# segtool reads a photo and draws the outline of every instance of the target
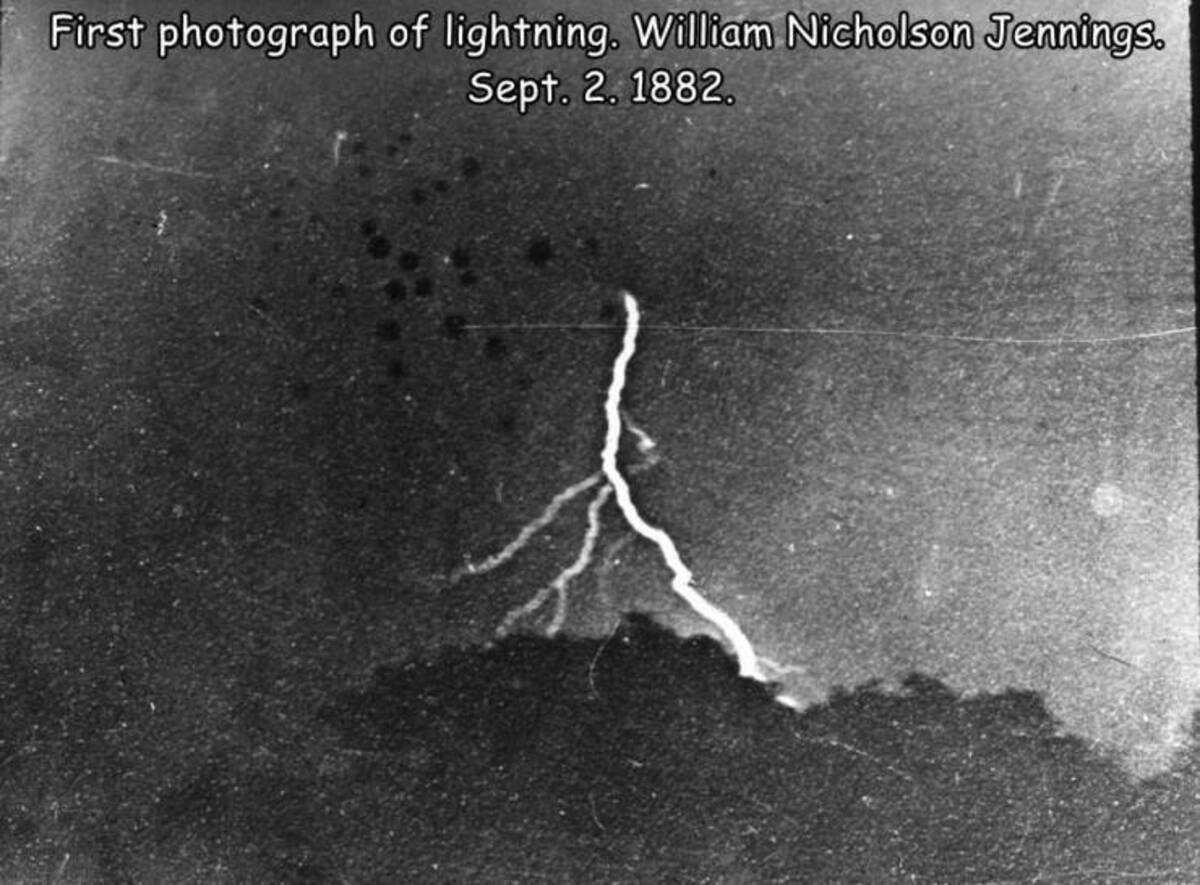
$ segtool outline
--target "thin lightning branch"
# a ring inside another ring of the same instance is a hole
[[[554,497],[541,514],[522,528],[516,538],[501,550],[480,563],[473,563],[469,561],[452,572],[449,578],[451,584],[456,583],[465,576],[482,574],[490,571],[509,561],[529,542],[536,533],[552,522],[565,504],[601,481],[603,475],[598,472],[568,487]]]
[[[622,348],[615,361],[605,407],[607,430],[601,461],[603,472],[614,492],[625,519],[636,532],[657,545],[673,575],[672,590],[687,602],[695,612],[716,626],[733,647],[737,657],[741,675],[765,682],[767,678],[763,672],[752,644],[738,625],[728,614],[705,599],[693,586],[693,575],[684,563],[670,535],[645,521],[633,503],[629,485],[618,469],[616,458],[621,429],[620,403],[629,363],[635,353],[640,317],[637,301],[629,292],[623,292],[627,319]]]
[[[636,447],[643,460],[629,469],[631,473],[636,473],[650,468],[659,462],[659,457],[656,451],[656,442],[643,430],[634,424],[627,412],[622,409],[620,413],[624,428],[633,434],[638,440]]]
[[[542,587],[526,602],[510,609],[495,632],[501,637],[508,635],[519,620],[533,615],[555,594],[555,612],[545,631],[548,636],[554,636],[561,630],[567,615],[567,589],[570,583],[591,565],[601,528],[600,512],[612,494],[611,485],[603,483],[593,497],[588,508],[588,527],[575,562],[566,568],[549,584]],[[603,477],[602,472],[597,472],[559,492],[541,513],[522,528],[514,539],[500,551],[479,563],[467,562],[449,574],[448,581],[452,586],[466,577],[486,573],[513,559],[539,531],[553,522],[564,505],[599,483]],[[637,447],[645,459],[633,466],[629,472],[639,472],[657,463],[656,444],[645,432],[630,424],[628,429],[638,437]]]
[[[599,491],[590,503],[588,509],[588,527],[576,561],[558,576],[553,583],[557,595],[555,614],[547,629],[547,634],[552,637],[560,631],[566,618],[567,604],[566,589],[570,582],[585,571],[591,562],[600,530],[600,512],[612,493],[612,487],[606,484]]]
[[[554,636],[561,630],[567,615],[567,589],[571,581],[588,568],[593,558],[600,531],[600,512],[612,493],[611,487],[605,482],[593,497],[588,509],[588,526],[576,561],[566,568],[549,584],[542,587],[529,600],[507,612],[496,632],[501,637],[508,635],[519,620],[533,615],[547,602],[552,594],[556,595],[555,613],[546,629],[547,635]],[[520,529],[517,536],[501,550],[479,563],[469,561],[449,574],[448,581],[452,586],[467,577],[486,573],[512,560],[538,532],[554,521],[562,507],[584,492],[600,483],[603,477],[602,472],[597,472],[561,491],[540,514]],[[646,433],[629,426],[639,438],[638,449],[646,458],[631,469],[631,473],[647,469],[657,462],[657,456],[653,451],[656,444]]]
[[[510,634],[518,621],[533,614],[544,605],[556,588],[553,583],[543,586],[526,602],[509,610],[495,632],[498,637],[504,637]]]
[[[642,429],[634,424],[628,413],[623,409],[619,409],[619,416],[623,422],[623,426],[637,438],[637,448],[640,453],[647,454],[653,451],[656,447],[656,442]]]
[[[550,638],[557,635],[565,622],[567,611],[567,589],[571,581],[586,570],[590,564],[600,530],[600,511],[611,495],[611,489],[606,483],[593,498],[588,507],[588,527],[576,559],[572,564],[559,573],[551,583],[540,588],[536,594],[524,603],[511,609],[505,616],[496,632],[501,637],[508,635],[519,620],[532,615],[546,603],[552,592],[556,595],[555,612],[545,631]]]

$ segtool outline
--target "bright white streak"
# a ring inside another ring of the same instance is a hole
[[[578,555],[574,563],[559,574],[551,585],[557,593],[556,609],[552,620],[546,629],[547,636],[553,637],[561,630],[565,622],[567,611],[567,588],[571,581],[584,572],[590,565],[600,531],[600,512],[612,492],[611,485],[605,484],[594,497],[590,503],[587,511],[588,527]]]
[[[627,321],[621,350],[613,365],[612,381],[608,390],[605,408],[606,420],[606,436],[602,456],[603,473],[612,488],[625,519],[636,532],[658,546],[665,562],[672,572],[671,589],[687,602],[696,613],[714,625],[728,641],[736,654],[741,675],[763,682],[768,682],[752,644],[736,622],[723,610],[706,600],[694,587],[692,573],[684,563],[673,541],[667,532],[646,522],[633,504],[629,485],[617,467],[617,453],[621,432],[621,398],[625,383],[628,365],[634,355],[639,328],[640,314],[636,299],[628,292],[623,292]]]

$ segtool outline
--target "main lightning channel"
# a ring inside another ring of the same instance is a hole
[[[626,380],[628,366],[635,352],[640,320],[638,302],[630,292],[622,291],[627,318],[621,351],[614,362],[611,383],[608,389],[605,407],[606,423],[605,443],[601,455],[602,469],[625,519],[638,534],[657,545],[666,564],[672,573],[671,589],[699,615],[714,625],[732,646],[737,658],[741,675],[762,682],[769,681],[751,642],[734,619],[723,610],[707,600],[695,587],[691,570],[685,564],[673,540],[666,531],[650,524],[642,517],[633,502],[629,485],[617,466],[617,452],[622,428],[621,399]]]

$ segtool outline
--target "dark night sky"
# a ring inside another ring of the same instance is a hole
[[[244,693],[276,693],[263,714],[298,707],[386,659],[487,639],[503,616],[573,559],[585,524],[579,501],[507,568],[450,585],[445,575],[500,548],[560,490],[599,468],[604,390],[621,335],[620,289],[637,295],[645,318],[623,405],[656,441],[660,462],[632,479],[639,508],[674,536],[703,593],[736,617],[763,653],[808,672],[796,694],[925,670],[959,691],[1034,688],[1072,731],[1117,745],[1141,772],[1161,764],[1198,688],[1195,338],[1194,321],[1186,29],[1178,3],[1152,6],[1167,48],[1117,62],[1101,52],[645,53],[626,47],[601,62],[614,75],[641,65],[721,65],[734,107],[473,108],[463,100],[465,78],[481,64],[441,50],[264,60],[254,54],[49,53],[40,16],[21,3],[6,10],[0,144],[2,200],[0,522],[6,603],[37,667],[131,675],[158,714],[200,735],[222,729]],[[572,585],[566,632],[601,636],[632,606],[686,632],[703,627],[670,596],[667,573],[647,543],[621,543],[628,531],[610,504],[599,541],[610,562]],[[594,62],[566,52],[488,58],[496,70],[557,71],[573,82]],[[554,9],[607,20],[626,38],[622,10],[564,3]],[[166,5],[124,3],[106,13],[168,18]],[[379,22],[408,12],[366,3],[363,13]]]

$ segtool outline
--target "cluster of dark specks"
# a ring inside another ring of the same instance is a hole
[[[446,258],[444,268],[431,268],[424,255],[412,249],[402,248],[397,250],[383,231],[378,218],[370,217],[360,222],[359,232],[363,239],[366,254],[374,260],[392,260],[399,273],[383,284],[382,289],[389,303],[401,302],[409,296],[427,298],[435,294],[435,275],[453,274],[459,287],[472,287],[481,281],[469,244],[460,243],[453,247]],[[528,263],[537,268],[544,267],[555,258],[555,246],[549,236],[539,235],[528,240],[524,256]],[[423,205],[435,196],[451,193],[451,183],[442,177],[425,186],[411,188],[408,194],[410,201],[417,206]],[[464,314],[452,312],[442,315],[442,335],[451,341],[463,338],[470,322]],[[508,345],[500,336],[490,335],[483,342],[483,357],[499,362],[508,355]],[[482,164],[477,158],[469,156],[459,161],[458,178],[465,183],[482,175]],[[394,321],[388,320],[377,325],[376,336],[385,341],[398,340],[400,329]],[[350,150],[353,155],[362,155],[365,151],[357,141]],[[394,144],[387,147],[389,157],[399,150]],[[392,377],[403,377],[403,370]]]
[[[366,257],[376,262],[387,262],[393,274],[378,286],[388,304],[395,305],[410,298],[428,299],[434,295],[439,282],[446,282],[440,268],[434,267],[427,257],[415,249],[393,241],[379,218],[373,216],[362,219],[357,226]],[[457,244],[451,252],[447,264],[456,273],[458,286],[470,287],[479,282],[479,274],[472,267],[471,248],[466,244]],[[438,178],[426,185],[412,187],[405,196],[414,206],[424,205],[436,196],[450,193],[453,185],[449,179]],[[378,341],[396,345],[402,338],[403,328],[399,319],[386,316],[375,324],[374,335]],[[349,151],[355,162],[354,170],[360,177],[370,178],[375,170],[367,161],[368,148],[365,141],[359,140],[351,145]],[[458,165],[458,181],[465,182],[478,177],[482,171],[482,164],[474,157],[465,157]],[[404,359],[397,355],[390,358],[386,367],[387,375],[396,381],[407,376]],[[383,149],[387,158],[393,158],[411,142],[411,136],[404,135]],[[334,283],[330,293],[335,298],[345,297],[345,283]],[[444,319],[444,331],[453,328],[456,322],[448,317]],[[455,333],[460,333],[467,322],[463,319]]]
[[[454,243],[447,252],[431,256],[388,223],[388,215],[371,215],[358,219],[356,233],[361,243],[362,266],[367,278],[375,280],[370,291],[379,294],[385,311],[412,299],[425,300],[434,308],[441,304],[431,300],[436,295],[475,287],[485,279],[471,241]],[[412,136],[404,133],[385,144],[381,151],[373,149],[365,139],[358,138],[345,145],[346,172],[363,179],[372,179],[378,170],[397,169],[404,165],[402,155],[412,142]],[[484,172],[480,159],[467,155],[444,177],[426,179],[399,191],[400,200],[416,207],[429,205],[478,179]],[[386,313],[374,322],[373,338],[387,346],[386,375],[396,382],[409,375],[401,352],[407,325],[402,316]],[[543,269],[556,259],[556,243],[545,233],[535,233],[527,238],[514,256],[536,269]],[[449,341],[463,340],[472,322],[468,314],[447,309],[440,317],[440,334]],[[479,357],[491,362],[504,362],[510,355],[510,344],[501,334],[491,333],[479,340]],[[306,239],[314,246],[336,242],[336,235],[324,218],[314,215],[306,227]],[[329,299],[345,303],[351,296],[352,281],[338,279],[328,283]],[[306,399],[313,391],[306,381],[292,391],[297,400]],[[589,237],[588,252],[595,252],[596,242]],[[270,218],[278,220],[283,211],[273,210]],[[308,281],[315,284],[320,276],[314,272]]]

